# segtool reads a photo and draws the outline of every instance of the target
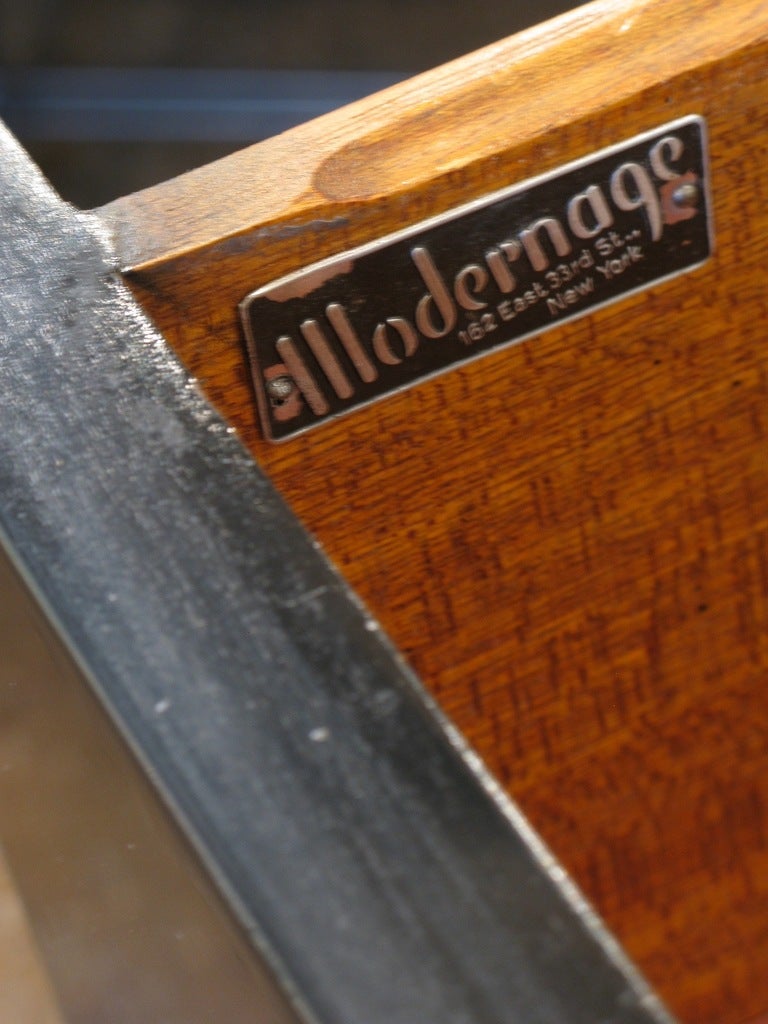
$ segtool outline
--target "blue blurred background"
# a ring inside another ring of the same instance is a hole
[[[122,4],[95,0],[0,0],[0,116],[24,143],[63,196],[81,207],[92,207],[214,159],[414,73],[439,64],[577,5],[576,0],[481,2],[474,0],[272,0],[131,0]]]

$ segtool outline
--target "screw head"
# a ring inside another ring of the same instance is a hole
[[[679,207],[693,207],[697,205],[700,197],[700,190],[698,185],[694,182],[686,182],[675,189],[672,195],[673,202]]]
[[[271,401],[276,404],[283,404],[294,392],[296,388],[295,383],[291,377],[287,375],[280,375],[269,380],[266,384],[266,391]]]

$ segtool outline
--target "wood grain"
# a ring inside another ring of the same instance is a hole
[[[424,681],[522,807],[680,1018],[690,1024],[735,1024],[768,1011],[768,632],[768,519],[766,265],[768,258],[768,9],[762,1],[597,3],[199,171],[103,209],[135,292],[196,377],[419,672]],[[300,267],[690,113],[704,114],[709,124],[717,254],[704,267],[510,349],[499,351],[276,448],[259,437],[235,307],[247,292]]]

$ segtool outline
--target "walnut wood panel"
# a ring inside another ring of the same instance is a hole
[[[441,703],[514,796],[675,1011],[689,1024],[735,1024],[768,1011],[768,633],[767,293],[768,229],[768,10],[764,2],[654,1],[590,6],[223,161],[105,208],[123,265],[141,301],[292,505],[375,613]],[[701,268],[512,348],[493,353],[278,447],[260,440],[235,307],[247,292],[294,269],[690,113],[703,114],[709,123],[716,235],[716,256]]]

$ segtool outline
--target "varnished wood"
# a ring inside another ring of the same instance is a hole
[[[757,0],[597,3],[230,158],[104,208],[123,265],[138,296],[198,379],[419,672],[421,677],[520,804],[683,1022],[735,1024],[768,1011],[768,632],[768,458],[766,454],[768,197],[768,8]],[[706,116],[710,134],[717,253],[704,267],[512,348],[494,353],[276,448],[260,440],[236,310],[245,293],[293,270],[692,112]]]

